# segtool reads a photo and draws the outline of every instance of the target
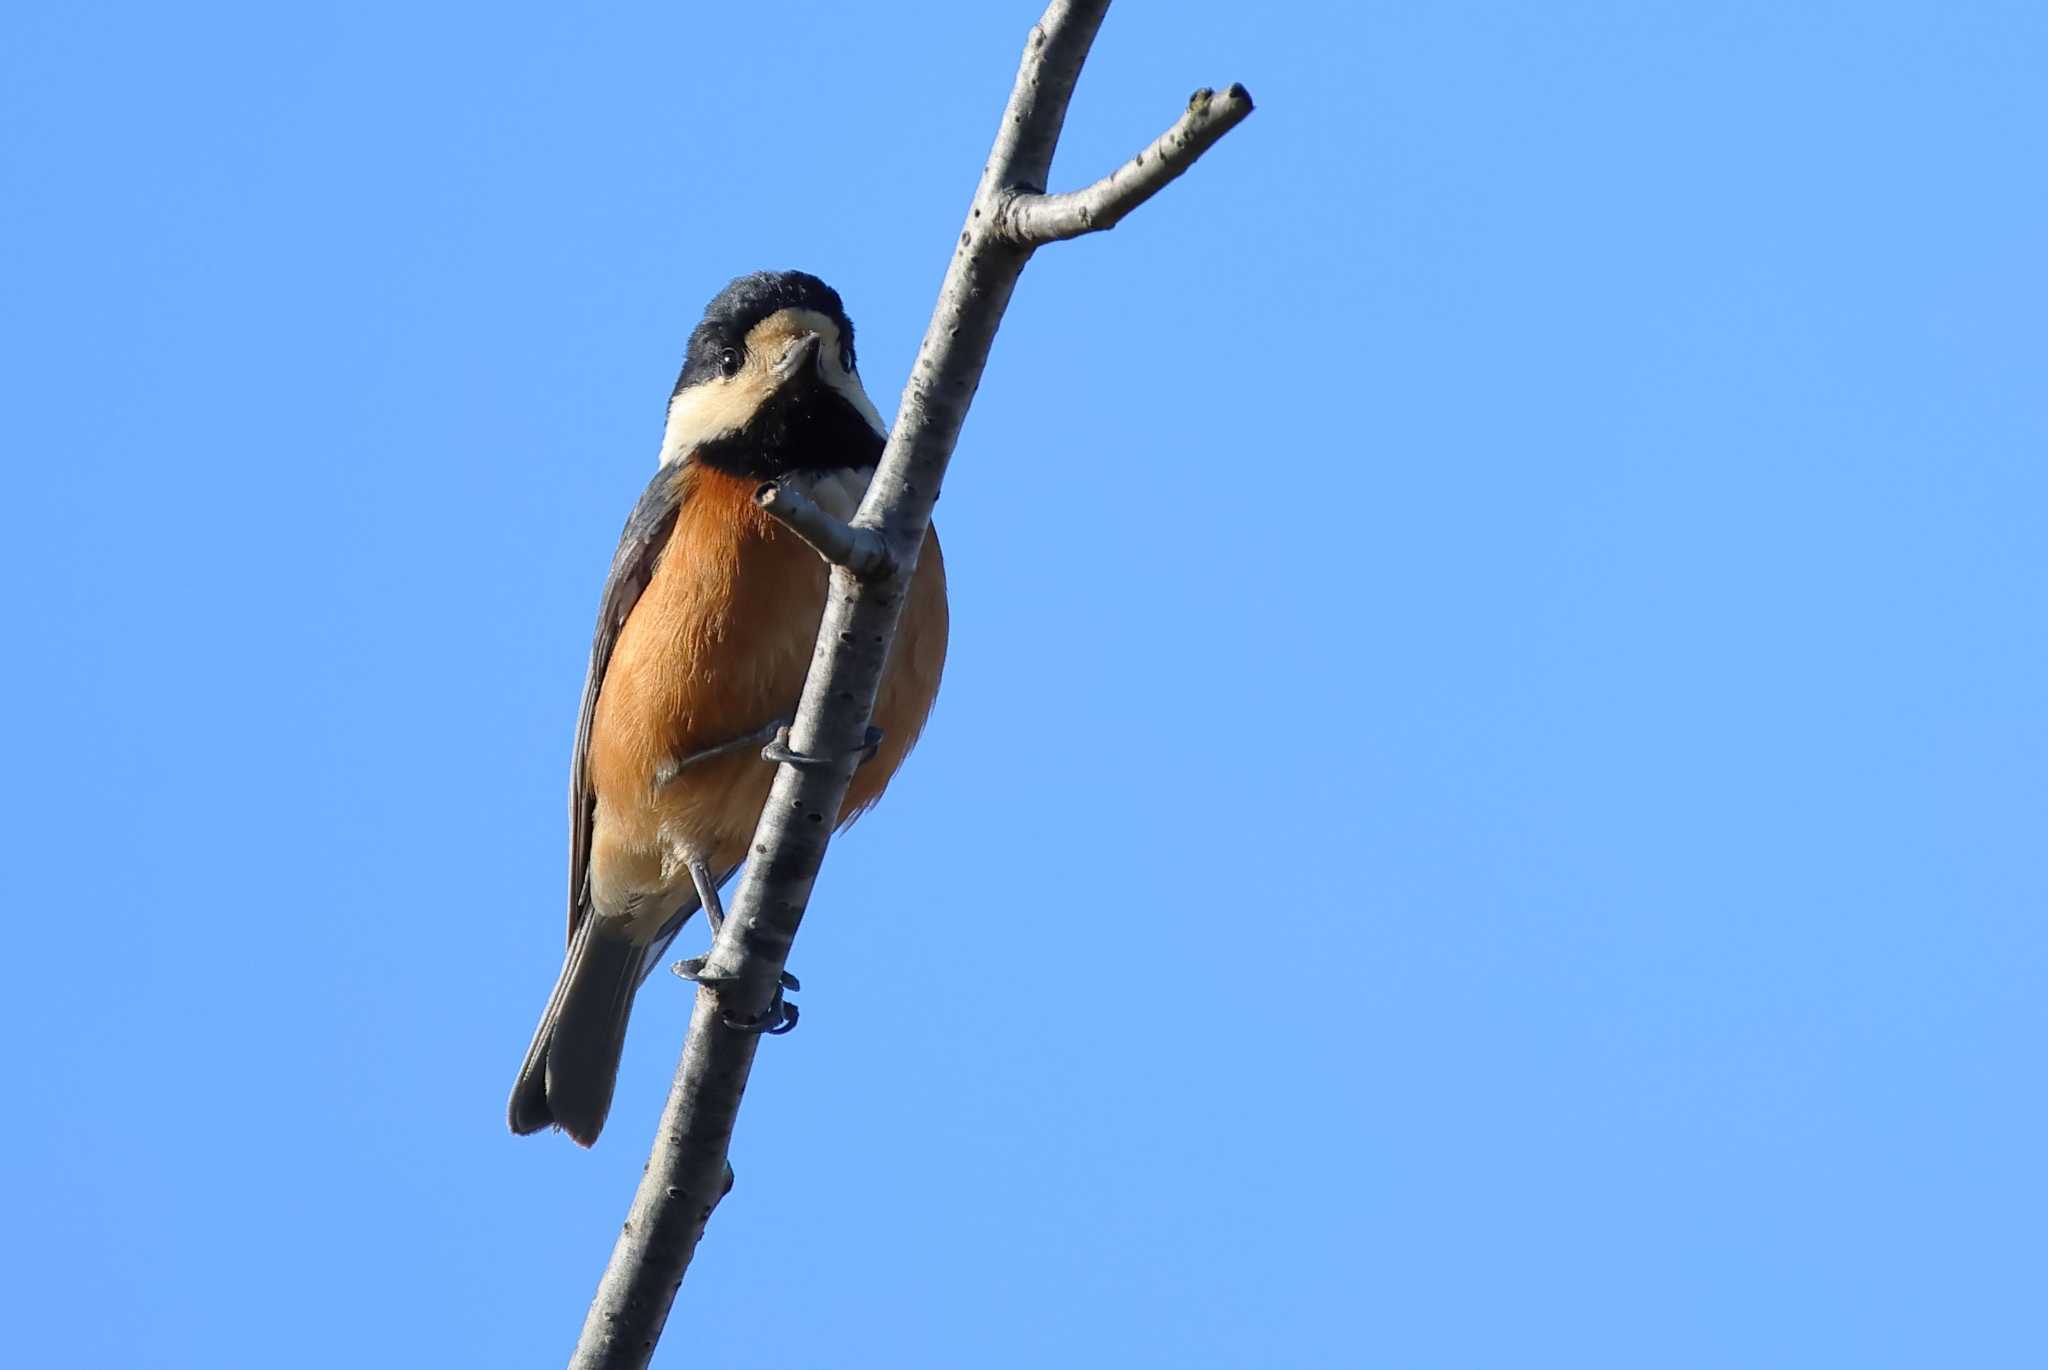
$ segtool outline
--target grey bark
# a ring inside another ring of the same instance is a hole
[[[1047,196],[1043,190],[1075,83],[1109,0],[1054,0],[1030,33],[1017,77],[879,466],[851,526],[837,524],[823,510],[763,490],[761,503],[833,562],[830,595],[787,747],[808,763],[781,763],[724,927],[698,973],[699,988],[682,1055],[640,1186],[570,1362],[578,1370],[646,1366],[710,1213],[731,1184],[726,1151],[760,1036],[729,1024],[779,1022],[781,977],[850,778],[864,745],[884,662],[948,462],[1014,287],[1035,246],[1110,226],[1177,176],[1253,108],[1240,85],[1219,96],[1200,91],[1172,130],[1124,167],[1085,191]]]
[[[846,525],[831,515],[796,486],[770,482],[757,489],[755,502],[766,512],[791,529],[831,565],[844,568],[863,580],[886,580],[893,577],[897,568],[884,539],[872,528]]]

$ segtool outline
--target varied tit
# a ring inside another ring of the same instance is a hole
[[[853,327],[835,290],[804,272],[741,276],[713,298],[692,335],[670,403],[658,470],[627,522],[602,594],[571,765],[567,957],[509,1099],[510,1128],[523,1135],[554,1124],[588,1147],[605,1123],[634,994],[692,912],[710,907],[747,852],[776,769],[761,757],[760,742],[796,710],[827,596],[828,568],[815,551],[757,507],[753,494],[768,479],[793,483],[842,520],[853,516],[885,443],[885,426],[857,376]],[[926,534],[874,710],[879,749],[854,772],[838,822],[843,825],[878,799],[923,728],[939,686],[949,629],[944,572],[936,535]]]

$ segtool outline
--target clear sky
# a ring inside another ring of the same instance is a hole
[[[2048,9],[2033,1],[1123,5],[1113,11],[1074,105],[1056,180],[1091,180],[1160,131],[1196,84],[1247,83],[1260,112],[1115,233],[1046,250],[1023,279],[938,510],[953,585],[954,645],[934,724],[884,804],[835,846],[795,955],[804,1025],[763,1048],[721,1207],[662,1347],[664,1366],[1619,1367],[2046,1365],[2048,818]],[[666,978],[642,995],[611,1124],[597,1150],[506,1134],[502,1103],[561,952],[565,768],[595,602],[619,526],[650,469],[684,336],[709,294],[744,269],[807,267],[845,293],[871,392],[893,408],[1010,82],[1035,0],[966,5],[14,5],[0,18],[7,619],[7,901],[14,918],[3,1279],[11,1362],[114,1366],[559,1365],[641,1170],[689,1004]]]

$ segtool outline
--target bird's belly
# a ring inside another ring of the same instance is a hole
[[[592,906],[600,916],[627,918],[635,935],[651,936],[695,889],[688,863],[701,859],[717,875],[741,861],[772,784],[774,767],[751,750],[701,763],[688,777],[619,801],[599,795],[593,828],[591,871]]]
[[[688,766],[687,758],[793,716],[810,662],[828,589],[828,572],[815,552],[756,508],[751,484],[703,471],[688,494],[661,564],[620,632],[599,698],[589,747],[589,780],[597,801],[591,848],[591,901],[600,914],[660,920],[690,888],[688,862],[699,859],[721,872],[744,859],[777,770],[753,746]],[[844,821],[876,800],[920,731],[937,689],[947,632],[943,568],[934,538],[925,546],[878,699],[874,719],[886,732],[880,753],[857,771],[840,818]]]

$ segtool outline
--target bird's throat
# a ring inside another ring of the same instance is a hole
[[[886,441],[856,408],[829,386],[811,386],[776,393],[741,430],[698,445],[694,458],[717,471],[760,482],[802,472],[828,472],[875,466]]]

